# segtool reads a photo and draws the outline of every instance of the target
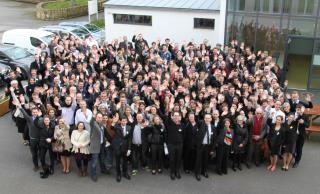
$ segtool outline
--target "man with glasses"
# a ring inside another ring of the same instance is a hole
[[[249,122],[248,120],[249,128],[249,145],[248,162],[253,161],[256,166],[260,166],[261,152],[261,147],[263,143],[263,141],[268,129],[267,121],[267,117],[264,116],[262,108],[258,107],[255,112],[255,115],[249,117]]]

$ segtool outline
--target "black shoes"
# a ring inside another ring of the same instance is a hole
[[[91,176],[91,180],[94,182],[97,182],[98,179],[97,176]]]
[[[49,177],[49,173],[50,173],[49,169],[46,169],[42,172],[40,172],[40,178],[45,179]]]
[[[49,174],[52,175],[54,174],[54,167],[50,167],[49,170]]]
[[[297,162],[295,162],[292,167],[293,168],[297,168],[299,165],[299,163]]]
[[[180,179],[181,177],[180,172],[176,172],[175,175],[177,179]]]
[[[131,179],[130,175],[127,173],[123,175],[123,177],[129,180]]]
[[[170,176],[171,180],[175,180],[175,174],[173,173],[172,172]]]
[[[123,176],[125,178],[129,180],[131,179],[130,175],[128,173],[124,173]],[[117,179],[116,177],[117,182],[120,182],[121,180],[121,175],[119,174],[117,174]]]
[[[201,176],[198,174],[195,175],[197,181],[201,181]]]
[[[238,165],[238,168],[241,172],[242,170],[242,169],[241,165]]]
[[[121,180],[121,176],[122,175],[118,174],[116,180],[118,182],[122,181]]]
[[[204,172],[203,175],[205,178],[209,178],[209,176],[207,172]]]

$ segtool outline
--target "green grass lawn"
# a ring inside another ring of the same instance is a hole
[[[50,2],[44,5],[44,8],[49,9],[59,9],[64,8],[71,7],[71,0],[62,0],[64,1]],[[88,4],[88,0],[74,0],[77,6],[78,5],[86,5]]]

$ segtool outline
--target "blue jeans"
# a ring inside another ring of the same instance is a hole
[[[91,157],[90,171],[90,175],[93,177],[96,177],[97,175],[97,164],[99,157],[99,153],[94,153],[96,154],[92,154]]]
[[[90,175],[93,176],[97,176],[97,164],[99,160],[99,162],[101,171],[105,171],[106,170],[105,161],[105,149],[104,145],[101,145],[100,149],[100,153],[92,153],[91,155],[92,159],[91,157],[90,171]]]

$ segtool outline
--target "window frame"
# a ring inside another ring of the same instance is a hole
[[[128,14],[115,13],[111,14],[113,15],[113,23],[116,24],[120,24],[137,25],[148,26],[152,26],[153,22],[152,19],[153,19],[151,15],[142,15]],[[122,16],[127,18],[127,21],[121,21],[117,20],[116,16]],[[139,17],[143,17],[143,22],[141,23],[135,22]],[[150,21],[150,23],[145,22],[146,18],[144,17],[149,17]]]
[[[215,30],[215,19],[213,18],[193,18],[194,22],[194,29],[202,29]],[[200,21],[201,20],[205,20],[209,21],[209,20],[213,21],[213,27],[208,26],[204,26],[198,25],[200,23],[196,21]]]

